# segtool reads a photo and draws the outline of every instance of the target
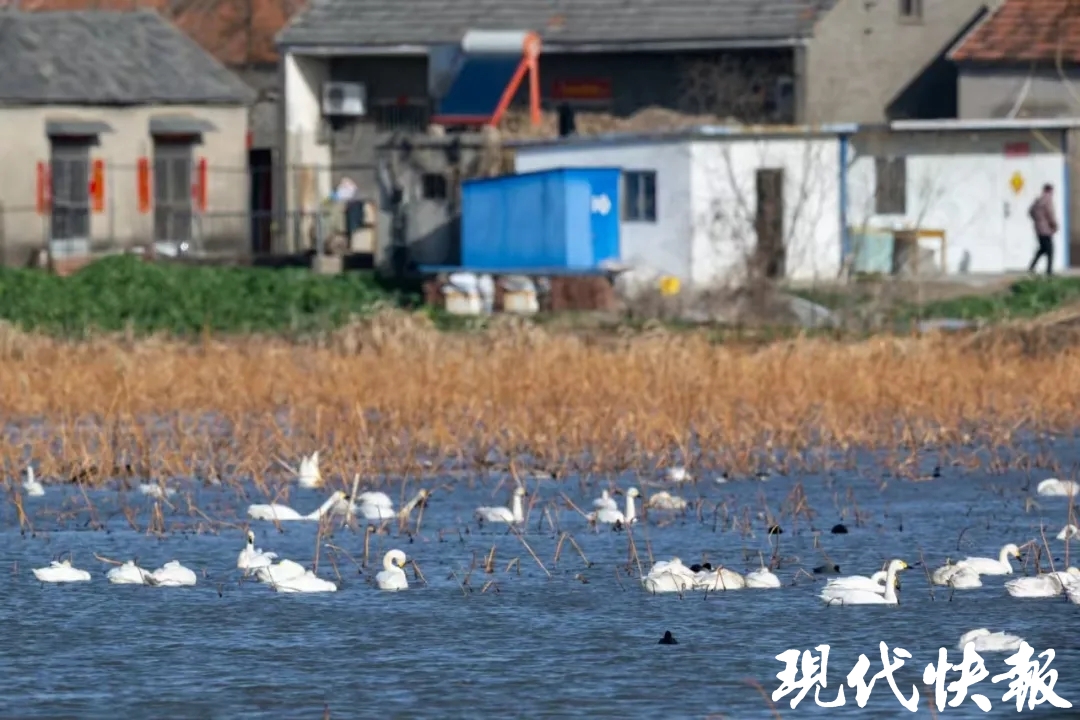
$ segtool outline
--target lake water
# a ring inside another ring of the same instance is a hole
[[[815,597],[824,583],[796,573],[833,560],[847,574],[870,574],[894,556],[935,568],[948,557],[996,556],[1002,545],[1037,539],[1043,522],[1059,570],[1066,544],[1053,538],[1067,519],[1067,500],[1047,497],[1025,512],[1035,484],[1022,474],[995,475],[945,468],[941,477],[924,482],[884,478],[870,466],[840,474],[673,486],[650,479],[622,476],[617,485],[656,492],[661,484],[692,501],[703,497],[705,512],[672,519],[654,511],[632,534],[640,555],[719,563],[744,572],[772,553],[761,510],[778,514],[799,481],[816,519],[781,517],[779,589],[650,596],[628,572],[628,535],[605,528],[593,533],[579,514],[563,506],[561,492],[585,509],[600,492],[596,483],[529,481],[532,505],[525,540],[551,572],[550,580],[515,534],[469,522],[475,506],[507,504],[508,486],[446,478],[411,482],[406,491],[437,486],[417,537],[372,535],[370,567],[362,572],[345,556],[363,557],[364,533],[339,527],[320,552],[319,575],[342,579],[339,593],[287,595],[241,578],[236,566],[247,504],[267,499],[237,497],[231,489],[199,488],[194,504],[220,524],[213,529],[179,494],[164,520],[173,531],[163,539],[131,529],[120,505],[137,507],[144,528],[153,499],[106,489],[88,494],[106,531],[91,531],[82,493],[75,486],[48,486],[46,497],[26,499],[35,534],[20,535],[14,508],[4,506],[0,590],[4,639],[0,646],[0,718],[324,718],[594,718],[777,718],[753,680],[769,695],[778,687],[779,652],[830,644],[826,698],[831,700],[861,652],[870,657],[872,674],[880,670],[879,641],[912,653],[895,677],[906,696],[915,684],[921,695],[918,716],[930,717],[921,672],[943,646],[956,664],[960,634],[980,626],[1019,634],[1038,651],[1054,648],[1058,695],[1080,706],[1080,608],[1061,598],[1040,600],[1011,599],[1002,588],[1005,577],[984,577],[984,588],[954,593],[929,586],[921,566],[904,573],[899,607],[826,607]],[[197,588],[110,586],[94,553],[113,559],[137,558],[149,570],[175,558],[201,574]],[[793,711],[785,698],[776,703],[780,717],[889,718],[908,715],[882,679],[864,709],[848,687],[844,709],[817,709],[812,693]],[[309,565],[316,546],[316,523],[292,522],[279,534],[271,523],[252,523],[260,547]],[[379,592],[370,581],[389,547],[401,548],[418,564],[427,581],[398,594]],[[40,585],[29,571],[68,550],[94,577],[90,584]],[[1002,703],[1007,683],[986,680],[971,690],[989,696],[995,708],[985,716],[969,699],[943,717],[1014,716],[1016,703]],[[292,489],[288,504],[308,513],[326,497],[323,491]],[[550,528],[544,511],[579,543],[591,566],[565,541],[558,563],[553,562],[559,534]],[[715,504],[751,521],[751,534],[716,523]],[[1056,710],[1045,703],[1024,716],[1076,718],[1080,710]],[[461,582],[495,545],[495,574],[474,570],[467,589]],[[983,655],[991,676],[1007,671],[1003,653]],[[848,535],[829,534],[845,511]],[[1076,448],[1057,446],[1058,459],[1066,465]],[[676,646],[657,645],[666,629],[680,641]],[[865,520],[856,527],[853,500]]]

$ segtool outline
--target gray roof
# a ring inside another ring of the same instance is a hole
[[[254,93],[237,77],[155,11],[110,12],[106,11],[46,12],[25,13],[9,10],[0,13],[0,104],[146,105],[151,104],[248,104]]]
[[[698,43],[776,41],[809,36],[816,16],[836,0],[315,0],[278,35],[279,46],[351,46],[424,45],[459,42],[465,30],[534,30],[540,32],[546,44],[566,47],[644,43]]]

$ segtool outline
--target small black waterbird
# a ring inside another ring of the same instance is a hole
[[[665,645],[674,645],[679,643],[674,637],[670,631],[665,631],[664,636],[659,640],[658,644]]]

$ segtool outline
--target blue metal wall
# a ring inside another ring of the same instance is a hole
[[[551,273],[595,270],[601,261],[619,259],[619,168],[590,168],[586,169],[562,169],[468,181],[462,185],[462,214],[461,255],[462,269],[477,271],[527,272],[546,271]]]

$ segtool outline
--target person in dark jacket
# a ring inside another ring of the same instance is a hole
[[[1038,248],[1029,268],[1029,272],[1035,272],[1036,265],[1041,257],[1046,256],[1046,272],[1048,276],[1052,275],[1053,251],[1053,236],[1058,230],[1053,201],[1053,186],[1047,183],[1038,197],[1032,204],[1029,210],[1029,215],[1033,221],[1038,243]]]

